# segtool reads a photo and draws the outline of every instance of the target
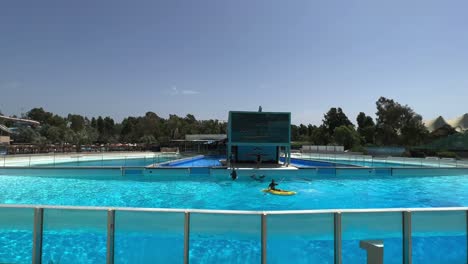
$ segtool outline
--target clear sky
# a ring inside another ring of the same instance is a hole
[[[353,123],[360,110],[374,116],[376,100],[382,95],[408,105],[428,119],[441,115],[450,119],[468,111],[468,1],[395,0],[389,1],[362,0],[292,1],[264,0],[157,1],[81,0],[77,1],[13,0],[0,2],[0,111],[7,114],[19,114],[39,105],[58,114],[77,113],[89,116],[108,115],[120,120],[129,115],[141,115],[150,110],[164,117],[173,114],[184,115],[191,112],[199,119],[227,119],[228,110],[257,110],[259,104],[266,111],[292,111],[293,122],[320,124],[323,114],[332,106],[341,106]]]

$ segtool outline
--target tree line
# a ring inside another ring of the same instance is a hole
[[[217,120],[197,120],[194,115],[188,114],[184,117],[170,114],[168,118],[163,118],[152,112],[147,112],[144,116],[124,118],[122,122],[115,122],[114,118],[101,116],[89,118],[81,115],[71,114],[65,117],[46,111],[42,108],[33,108],[21,117],[37,120],[42,124],[36,128],[25,126],[19,126],[13,137],[15,143],[54,144],[68,143],[77,145],[117,143],[140,143],[165,146],[173,139],[183,139],[186,134],[225,134],[227,126],[226,122]],[[345,149],[358,149],[363,146],[416,146],[424,143],[434,138],[427,130],[422,121],[422,117],[406,105],[402,105],[392,99],[381,97],[376,101],[376,120],[362,112],[356,118],[356,125],[354,125],[340,107],[330,109],[325,113],[321,125],[292,125],[291,130],[292,141],[308,142],[308,144],[325,145],[335,144],[345,146]],[[0,121],[9,126],[13,126],[9,121]],[[438,131],[437,135],[442,136],[447,133]]]
[[[392,99],[381,97],[376,102],[376,120],[361,111],[356,118],[356,127],[348,118],[341,108],[332,108],[325,114],[321,126],[307,125],[301,124],[292,126],[292,140],[297,141],[306,142],[317,145],[326,145],[333,144],[342,145],[347,149],[362,151],[362,146],[402,146],[407,147],[418,146],[428,142],[457,132],[450,127],[445,127],[429,133],[423,122],[422,116],[416,113],[412,108],[407,105],[402,105]]]
[[[115,122],[113,118],[100,116],[89,118],[81,115],[73,114],[63,117],[44,110],[43,108],[33,108],[21,117],[34,120],[41,122],[40,127],[20,126],[16,127],[16,130],[12,137],[15,143],[52,144],[62,144],[67,143],[77,145],[118,143],[142,143],[150,145],[167,145],[173,139],[183,139],[186,134],[225,134],[227,123],[217,120],[197,120],[194,115],[189,114],[184,117],[180,117],[176,115],[170,115],[169,118],[163,118],[152,112],[147,112],[144,116],[136,117],[126,117],[121,123]],[[7,126],[15,126],[12,121],[1,121]]]

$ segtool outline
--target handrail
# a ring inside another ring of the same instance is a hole
[[[372,164],[376,162],[388,164],[402,164],[411,166],[430,167],[468,167],[468,164],[466,160],[461,160],[441,158],[436,157],[434,158],[424,158],[402,157],[394,157],[390,156],[386,157],[376,157],[368,155],[352,155],[340,153],[296,153],[292,156],[301,158],[310,159],[329,160],[337,162],[341,160],[342,161],[356,161],[367,162]]]
[[[74,206],[52,205],[15,204],[0,204],[0,208],[36,208],[53,209],[76,210],[99,210],[106,211],[110,210],[121,211],[161,212],[183,213],[188,212],[193,213],[216,214],[250,215],[259,215],[263,214],[274,215],[297,214],[324,214],[331,213],[329,214],[338,213],[375,213],[398,212],[404,212],[408,211],[413,212],[428,212],[451,211],[468,211],[468,207],[445,207],[411,208],[377,208],[355,209],[328,209],[306,210],[283,210],[277,211],[271,210],[267,211],[245,210],[228,210],[206,209],[160,208],[121,207],[111,207],[89,206]]]

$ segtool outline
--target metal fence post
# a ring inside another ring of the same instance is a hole
[[[107,215],[107,251],[106,249],[107,254],[106,263],[109,264],[113,264],[114,262],[114,250],[115,222],[115,210],[111,209],[109,209]]]
[[[190,263],[189,262],[189,251],[190,233],[190,212],[186,211],[185,213],[184,230],[184,259],[183,263],[186,264]]]
[[[267,262],[267,225],[266,220],[267,216],[264,212],[261,216],[261,262],[262,264],[266,264]]]
[[[336,212],[335,214],[334,212],[334,263],[337,264],[341,264],[342,262],[342,229],[341,222],[342,216],[340,212]]]
[[[33,248],[32,257],[32,263],[35,264],[41,264],[42,258],[42,249],[43,227],[43,215],[44,209],[42,208],[35,208],[34,211],[33,237],[33,245],[32,250]]]
[[[409,211],[405,211],[402,213],[403,233],[403,263],[406,264],[411,264],[412,262],[412,234],[411,227],[412,223],[411,222],[411,212]]]

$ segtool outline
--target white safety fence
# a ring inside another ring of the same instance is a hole
[[[322,160],[336,162],[336,163],[345,162],[364,164],[369,167],[373,167],[375,165],[388,165],[388,167],[396,166],[427,167],[468,167],[468,160],[460,160],[448,158],[439,158],[435,157],[421,158],[397,157],[376,157],[368,155],[353,155],[341,154],[319,153],[293,153],[291,158],[296,158],[310,160]]]
[[[413,233],[412,229],[416,226],[419,233],[423,228],[425,232],[437,234],[438,230],[432,230],[431,221],[453,230],[453,222],[464,225],[462,232],[468,238],[466,231],[468,227],[468,207],[438,208],[406,208],[384,209],[358,209],[324,210],[271,211],[244,211],[180,209],[142,208],[125,208],[102,207],[58,206],[0,205],[0,214],[6,210],[17,209],[33,210],[33,216],[32,257],[32,263],[41,263],[43,254],[43,234],[45,224],[51,225],[45,217],[45,212],[52,211],[76,211],[68,221],[84,221],[72,224],[66,221],[59,224],[63,227],[68,228],[89,224],[90,220],[86,218],[86,212],[94,211],[108,214],[106,218],[98,218],[107,223],[107,237],[106,256],[108,264],[114,263],[115,239],[116,225],[116,212],[120,214],[124,212],[136,214],[141,213],[157,213],[169,215],[174,214],[183,215],[183,222],[179,222],[183,227],[183,243],[183,251],[180,255],[184,263],[189,263],[190,257],[190,249],[191,221],[192,215],[198,216],[203,215],[212,216],[216,215],[233,216],[238,216],[235,222],[241,225],[244,218],[257,218],[260,224],[252,234],[258,234],[261,247],[260,254],[261,254],[260,263],[267,263],[267,250],[268,234],[277,230],[270,230],[268,224],[269,218],[284,218],[287,226],[296,219],[305,216],[321,217],[325,215],[330,217],[318,221],[323,225],[333,226],[332,234],[334,258],[334,263],[341,264],[343,257],[342,247],[343,237],[348,230],[344,230],[344,226],[349,229],[349,218],[352,218],[352,226],[359,227],[358,233],[364,234],[370,230],[369,223],[375,226],[381,227],[382,235],[389,230],[384,227],[384,223],[379,222],[379,219],[389,219],[388,217],[382,218],[377,215],[392,214],[392,227],[396,224],[402,238],[402,263],[412,263],[412,243]],[[363,237],[359,245],[362,249],[367,247],[369,257],[374,252],[369,252],[370,244],[377,244]],[[235,225],[227,229],[216,229],[216,233],[221,233],[225,236],[234,235]],[[3,232],[8,224],[8,213],[0,222]],[[149,218],[135,219],[137,225],[145,225]],[[207,229],[212,228],[213,222],[207,221],[205,216],[205,222],[198,221],[198,225],[205,223]],[[84,212],[83,219],[79,220],[81,212]],[[414,214],[416,224],[411,222]],[[464,247],[461,251],[466,250],[467,245],[459,245]],[[311,222],[311,226],[319,222]],[[290,249],[282,248],[282,252]],[[308,224],[302,221],[303,226]],[[10,224],[15,227],[15,222]],[[103,226],[104,222],[98,225]]]

